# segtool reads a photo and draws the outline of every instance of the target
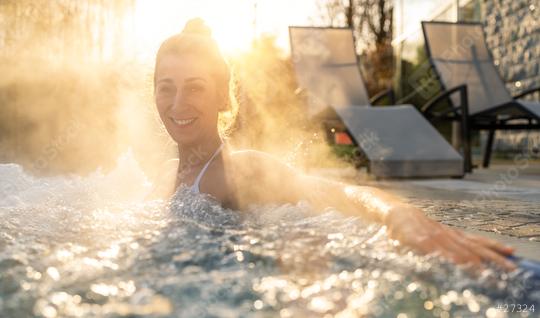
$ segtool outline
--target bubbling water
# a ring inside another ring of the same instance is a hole
[[[231,316],[278,316],[285,317],[334,315],[338,317],[361,316],[395,316],[401,312],[411,317],[424,316],[498,317],[504,314],[496,306],[501,303],[539,303],[538,286],[523,273],[506,274],[490,268],[475,280],[453,265],[399,248],[387,236],[384,227],[364,222],[358,218],[344,217],[331,208],[316,216],[307,203],[255,206],[243,212],[224,209],[208,195],[193,194],[187,187],[180,187],[169,201],[142,199],[152,187],[130,154],[120,158],[117,168],[109,173],[97,172],[87,177],[33,178],[15,164],[0,165],[0,231],[0,312],[9,317],[27,316],[58,317],[105,316],[113,317],[142,315],[174,317]]]

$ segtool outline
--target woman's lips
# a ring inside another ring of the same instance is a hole
[[[171,118],[171,119],[177,126],[182,127],[186,127],[190,125],[195,122],[197,118],[189,118],[179,119]]]

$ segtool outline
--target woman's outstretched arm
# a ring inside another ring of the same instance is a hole
[[[402,201],[400,198],[374,187],[350,185],[318,177],[310,176],[301,173],[272,157],[259,152],[245,152],[240,161],[249,166],[255,165],[255,172],[251,173],[246,184],[252,196],[248,201],[255,202],[274,202],[278,201],[295,202],[306,199],[316,210],[321,211],[328,207],[333,207],[345,214],[362,218],[385,225],[390,237],[398,241],[402,244],[424,254],[430,254],[434,253],[460,264],[470,264],[477,268],[483,267],[482,263],[491,261],[508,270],[512,270],[516,268],[513,262],[507,260],[506,256],[512,254],[513,249],[496,241],[479,236],[466,233],[458,229],[447,226],[429,218],[419,209]]]
[[[404,202],[399,198],[379,189],[371,187],[349,185],[320,178],[308,176],[300,176],[298,180],[299,188],[304,189],[307,198],[316,208],[321,209],[327,206],[331,206],[349,215],[356,215],[385,225],[391,238],[397,240],[402,244],[424,254],[434,253],[460,264],[471,264],[480,268],[485,261],[491,261],[508,270],[512,270],[516,268],[514,263],[506,259],[506,256],[512,254],[513,249],[498,242],[481,236],[466,233],[458,229],[447,226],[429,218],[419,209]]]

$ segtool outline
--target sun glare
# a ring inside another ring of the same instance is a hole
[[[144,58],[152,57],[162,41],[169,36],[180,32],[189,18],[202,17],[211,28],[213,36],[225,54],[234,54],[248,49],[256,33],[254,21],[255,13],[254,1],[244,0],[218,1],[213,0],[191,1],[176,1],[172,0],[162,1],[138,0],[133,17],[133,40],[139,57]]]

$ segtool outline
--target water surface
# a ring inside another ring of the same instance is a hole
[[[79,317],[83,316],[228,317],[328,317],[373,316],[394,317],[401,313],[413,317],[476,317],[535,316],[534,313],[517,314],[505,313],[496,306],[507,304],[540,304],[540,286],[524,272],[506,274],[491,267],[478,278],[473,278],[451,264],[430,257],[420,256],[397,246],[387,237],[384,227],[343,216],[330,208],[316,215],[307,204],[254,206],[244,213],[222,208],[208,196],[191,194],[187,188],[181,187],[170,201],[146,201],[142,199],[151,187],[134,160],[125,156],[111,173],[97,172],[85,178],[77,177],[34,178],[15,164],[0,165],[0,312],[7,317]]]

